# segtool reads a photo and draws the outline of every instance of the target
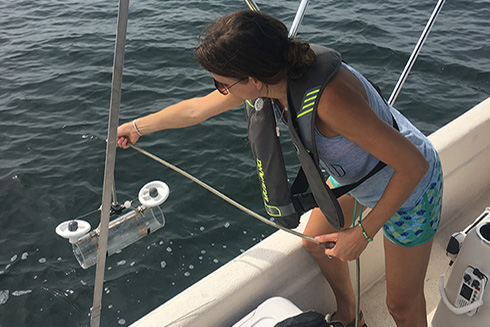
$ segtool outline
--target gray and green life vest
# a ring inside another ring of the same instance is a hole
[[[337,198],[351,190],[383,168],[385,164],[381,162],[366,176],[357,182],[331,190],[326,183],[326,177],[319,166],[319,158],[314,137],[314,124],[319,101],[322,93],[329,82],[339,69],[342,62],[341,54],[332,49],[311,45],[317,56],[316,66],[308,72],[304,78],[299,81],[288,82],[288,100],[289,110],[288,125],[291,138],[296,150],[301,166],[299,173],[291,187],[288,182],[283,155],[276,129],[276,122],[273,106],[273,99],[264,99],[264,104],[260,110],[256,110],[253,105],[253,100],[244,102],[248,119],[248,135],[251,148],[255,161],[263,199],[267,213],[283,226],[293,228],[298,225],[300,216],[305,212],[318,206],[331,225],[337,229],[344,227],[344,217]]]

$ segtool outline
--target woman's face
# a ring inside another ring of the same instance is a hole
[[[212,75],[216,82],[221,83],[228,92],[233,95],[240,97],[245,100],[249,99],[253,99],[258,97],[258,89],[254,82],[250,82],[252,78],[243,79],[245,80],[240,80],[236,78],[226,77],[219,75],[213,73]]]

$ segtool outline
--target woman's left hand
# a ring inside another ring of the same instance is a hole
[[[343,261],[348,261],[357,259],[361,254],[367,246],[369,242],[364,236],[360,228],[357,225],[353,227],[342,231],[334,233],[322,235],[315,237],[315,240],[321,243],[328,242],[335,242],[335,246],[333,248],[325,250],[325,255],[335,257]]]

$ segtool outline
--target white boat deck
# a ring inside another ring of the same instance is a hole
[[[280,230],[269,237],[136,322],[132,326],[179,326],[224,327],[233,325],[267,299],[276,296],[288,298],[302,310],[314,310],[324,313],[335,311],[335,301],[328,285],[310,255],[302,248],[300,239]],[[429,321],[439,302],[439,276],[447,270],[449,260],[445,254],[446,244],[453,233],[462,230],[474,221],[490,204],[490,98],[429,136],[440,154],[444,176],[443,216],[439,230],[436,235],[426,281],[426,293]],[[378,234],[361,256],[361,306],[369,326],[380,327],[391,327],[395,325],[386,308],[382,235]],[[355,280],[355,269],[351,269],[351,279]],[[303,217],[300,227],[304,225],[307,217]]]

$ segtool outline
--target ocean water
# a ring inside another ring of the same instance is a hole
[[[117,1],[4,0],[0,4],[0,327],[23,326],[88,326],[95,273],[94,267],[84,271],[76,261],[67,242],[56,235],[54,229],[61,222],[93,211],[99,207],[101,198],[117,10]],[[164,180],[171,189],[170,197],[162,207],[168,222],[164,228],[107,259],[101,326],[127,326],[275,231],[251,218],[185,178],[132,150],[117,150],[115,179],[118,200],[134,199],[143,185],[152,180]],[[242,1],[170,1],[145,0],[131,2],[128,27],[120,118],[121,123],[157,110],[184,99],[205,94],[213,89],[211,76],[198,66],[191,55],[201,31],[212,18],[247,7]],[[396,103],[396,107],[408,117],[427,135],[444,125],[490,95],[489,0],[469,1],[447,1]],[[311,1],[298,35],[301,39],[337,48],[349,63],[379,85],[388,98],[437,1],[361,0],[357,1]],[[164,131],[143,137],[138,145],[191,173],[254,211],[264,214],[253,163],[247,141],[245,115],[241,108],[214,118],[200,125],[182,130]],[[261,10],[291,24],[300,1],[258,1]],[[298,167],[284,131],[283,140],[291,174]],[[85,218],[95,227],[98,223],[99,215],[94,214]]]

